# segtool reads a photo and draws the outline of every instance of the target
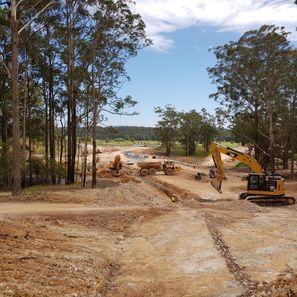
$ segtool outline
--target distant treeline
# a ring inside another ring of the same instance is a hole
[[[101,140],[112,140],[119,139],[135,141],[150,140],[158,140],[158,138],[156,134],[155,133],[155,128],[151,127],[128,126],[110,126],[108,127],[97,127],[95,133],[95,135],[96,139]],[[84,138],[84,129],[80,128],[78,128],[78,135],[83,138]]]
[[[141,141],[147,140],[152,140],[157,141],[161,139],[156,135],[154,127],[150,127],[128,126],[115,126],[113,127],[97,127],[96,132],[96,139],[103,140],[112,140],[119,139]],[[216,137],[218,141],[233,141],[234,137],[228,129],[221,129],[217,128],[217,137]]]
[[[153,127],[149,127],[127,126],[117,126],[115,127],[98,127],[96,131],[96,138],[101,140],[114,139],[136,140],[158,140],[158,137],[156,135]]]

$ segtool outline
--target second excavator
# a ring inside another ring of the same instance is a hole
[[[284,178],[277,174],[267,174],[258,161],[249,155],[228,147],[224,147],[215,143],[211,143],[210,150],[216,169],[216,176],[211,183],[218,192],[222,193],[222,183],[226,178],[224,170],[224,165],[221,156],[222,153],[227,155],[241,162],[249,167],[253,172],[248,174],[248,180],[247,191],[241,193],[239,197],[241,199],[250,201],[260,205],[293,205],[296,201],[294,197],[289,197],[285,195]]]
[[[122,164],[121,157],[120,155],[116,155],[113,162],[111,162],[110,169],[111,170],[114,177],[119,177],[121,174]]]

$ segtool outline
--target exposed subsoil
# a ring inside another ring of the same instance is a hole
[[[7,195],[0,195],[0,296],[23,297],[35,296],[104,297],[206,297],[257,296],[288,297],[297,296],[297,206],[273,207],[261,207],[238,199],[238,193],[245,188],[245,182],[240,179],[242,173],[230,170],[229,180],[224,184],[224,195],[219,195],[210,185],[206,175],[200,182],[194,179],[197,168],[182,166],[182,172],[174,176],[166,176],[161,172],[153,177],[139,178],[137,166],[130,166],[120,178],[111,177],[109,170],[101,169],[97,189],[40,190],[24,195],[17,201]],[[107,161],[128,148],[114,148],[103,153],[101,159]],[[289,182],[287,188],[290,195],[297,194],[297,182]]]

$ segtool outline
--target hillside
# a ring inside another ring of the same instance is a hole
[[[104,140],[109,139],[115,139],[119,138],[127,140],[133,139],[136,140],[157,140],[157,137],[154,132],[154,128],[153,127],[149,127],[127,126],[116,126],[114,127],[99,127],[97,128],[96,137],[98,139]]]

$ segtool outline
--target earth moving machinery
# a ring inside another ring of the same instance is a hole
[[[165,171],[163,172],[167,175],[172,175],[181,169],[179,168],[181,167],[174,165],[176,164],[172,161],[164,161],[163,163],[161,162],[140,162],[137,164],[140,169],[140,175],[143,176],[150,175],[154,175],[159,171]]]
[[[216,169],[216,176],[211,183],[218,192],[222,193],[221,187],[223,182],[226,178],[224,171],[224,167],[221,154],[225,154],[235,159],[248,166],[252,171],[252,173],[248,174],[248,180],[247,191],[240,194],[239,198],[242,200],[247,200],[260,205],[290,205],[295,204],[295,198],[286,196],[285,194],[284,179],[280,175],[274,174],[267,174],[258,161],[249,155],[228,147],[224,147],[215,143],[211,143],[210,150]]]
[[[120,155],[116,155],[113,162],[111,162],[110,170],[111,170],[114,177],[119,177],[121,175],[120,171],[122,168],[122,164],[121,157]]]

